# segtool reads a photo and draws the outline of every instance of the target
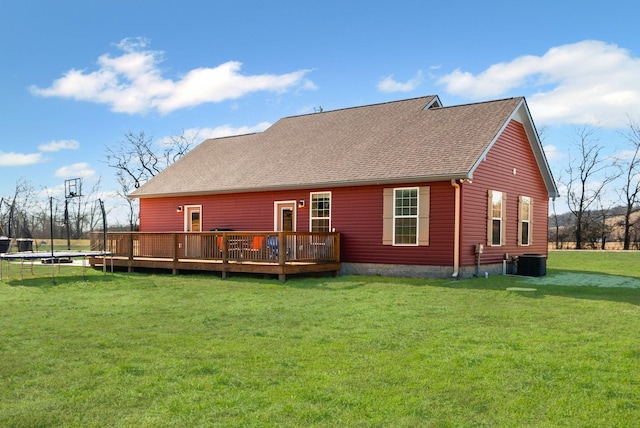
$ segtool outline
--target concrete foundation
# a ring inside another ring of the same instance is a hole
[[[341,275],[355,275],[378,276],[419,278],[442,279],[449,279],[453,278],[453,266],[447,266],[404,265],[390,264],[358,263],[350,263],[342,262]],[[503,274],[503,264],[489,264],[480,266],[479,273],[480,278],[486,275],[499,275]],[[477,266],[466,266],[460,268],[458,278],[462,279],[476,277]],[[507,273],[512,273],[507,269]]]

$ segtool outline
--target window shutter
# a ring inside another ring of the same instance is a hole
[[[418,223],[419,227],[418,234],[418,245],[423,246],[429,246],[429,229],[430,207],[430,187],[419,187],[419,203],[418,212],[419,216]]]
[[[518,197],[518,219],[517,240],[517,245],[520,246],[522,245],[522,223],[524,215],[523,210],[523,198],[520,194]]]
[[[502,208],[501,235],[501,244],[502,246],[506,245],[507,241],[506,240],[506,229],[507,231],[506,225],[507,215],[506,217],[507,209],[507,195],[504,191],[502,194]]]
[[[492,223],[493,201],[493,192],[492,190],[488,190],[488,197],[487,220],[487,245],[488,247],[492,245]]]
[[[383,245],[393,245],[393,188],[384,188],[383,191]]]

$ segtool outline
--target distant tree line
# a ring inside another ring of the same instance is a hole
[[[624,220],[627,208],[621,205],[616,207],[593,211],[587,211],[583,217],[581,249],[625,249]],[[575,216],[571,211],[560,214],[552,214],[549,218],[549,227],[548,239],[555,249],[564,249],[575,248],[576,238]],[[636,220],[631,222],[628,235],[629,244],[627,250],[640,250],[640,222]],[[640,212],[640,207],[635,207],[634,213]]]
[[[640,218],[638,213],[640,209],[640,124],[629,117],[628,125],[622,134],[625,145],[624,149],[614,156],[605,156],[604,145],[600,143],[597,128],[591,127],[575,128],[574,144],[577,155],[570,157],[568,165],[559,175],[558,182],[564,190],[569,212],[558,215],[555,210],[555,201],[552,205],[553,211],[549,223],[549,242],[554,243],[556,248],[564,248],[570,244],[577,249],[591,248],[606,249],[606,244],[613,241],[621,243],[622,250],[640,249]]]
[[[22,178],[16,182],[14,193],[0,196],[0,234],[13,238],[49,238],[53,230],[53,239],[81,239],[86,238],[87,232],[102,229],[102,212],[94,195],[100,187],[99,181],[83,195],[81,188],[78,197],[71,198],[65,201],[65,197],[53,197],[49,195],[53,192],[47,189],[36,190],[30,181]]]

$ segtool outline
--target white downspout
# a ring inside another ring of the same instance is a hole
[[[460,253],[460,188],[460,184],[457,183],[455,179],[451,179],[451,185],[455,190],[454,221],[454,254],[453,265],[454,271],[452,277],[457,278],[459,275]]]

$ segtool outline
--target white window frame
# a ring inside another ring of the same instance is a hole
[[[393,207],[392,226],[393,246],[419,246],[420,222],[420,187],[402,187],[402,188],[393,188]],[[397,191],[415,190],[416,194],[416,215],[397,215],[396,212]],[[402,218],[415,219],[416,224],[415,229],[415,243],[400,243],[396,242],[396,220]]]
[[[531,197],[525,196],[521,196],[520,201],[520,217],[519,238],[519,242],[521,246],[531,246],[531,237],[532,233],[531,226],[532,225],[531,218],[532,214],[531,205]],[[523,232],[525,222],[527,225],[527,237],[526,244],[523,238]],[[524,209],[525,204],[525,200],[527,208],[526,213]],[[525,213],[527,218],[525,220]]]
[[[497,191],[492,191],[491,216],[491,246],[497,247],[502,246],[503,241],[504,225],[504,196],[503,192]],[[494,231],[493,225],[497,220],[499,223],[499,229],[498,243],[495,243],[494,235],[493,231]],[[494,206],[496,202],[500,202],[500,211],[499,216],[496,217],[494,211]]]
[[[332,191],[324,191],[320,192],[310,192],[309,215],[309,231],[313,231],[313,220],[325,220],[328,218],[329,222],[328,226],[328,230],[325,232],[330,232],[332,229]],[[314,212],[313,203],[313,198],[318,195],[328,195],[329,203],[329,213],[328,217],[323,217],[313,216],[313,210]]]

